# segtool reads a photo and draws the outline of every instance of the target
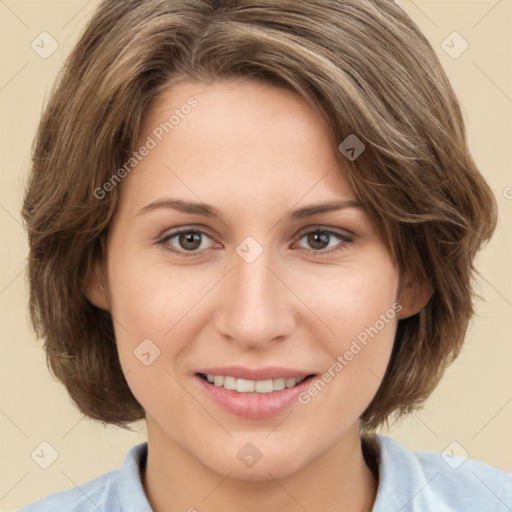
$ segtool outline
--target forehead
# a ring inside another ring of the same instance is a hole
[[[306,194],[311,201],[318,199],[353,198],[353,194],[344,178],[339,162],[336,143],[329,127],[299,95],[289,90],[260,82],[241,78],[215,81],[209,85],[199,82],[181,82],[164,92],[153,104],[147,114],[135,149],[140,148],[151,139],[153,147],[124,181],[122,195],[138,202],[152,200],[168,191],[178,191],[195,200],[202,199],[207,202],[228,201],[235,196],[244,201],[268,201],[269,195],[282,198],[286,196],[294,203]]]

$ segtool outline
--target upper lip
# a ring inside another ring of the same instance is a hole
[[[231,366],[227,367],[217,367],[201,369],[195,373],[206,374],[221,376],[230,376],[236,378],[251,380],[267,380],[281,378],[295,378],[299,379],[313,374],[315,372],[298,370],[298,369],[279,367],[274,366],[255,369],[248,368],[241,366]]]

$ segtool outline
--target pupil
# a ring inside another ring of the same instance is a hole
[[[308,238],[308,243],[315,249],[321,249],[328,245],[329,239],[329,235],[325,233],[319,232],[315,232],[317,233],[310,234]]]
[[[183,249],[191,250],[196,249],[200,246],[200,234],[196,233],[182,233],[179,240],[180,244]]]

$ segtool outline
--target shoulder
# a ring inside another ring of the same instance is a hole
[[[512,474],[474,460],[445,453],[409,451],[391,438],[383,436],[376,436],[380,447],[379,486],[374,512],[389,510],[393,507],[404,512],[422,511],[449,512],[453,511],[476,512],[510,512],[512,504]]]
[[[101,510],[111,512],[121,512],[128,509],[132,505],[137,505],[135,509],[139,512],[152,512],[143,490],[140,469],[145,462],[147,450],[147,443],[143,443],[133,447],[128,453],[121,468],[110,471],[88,482],[63,491],[52,494],[33,503],[19,510],[18,512],[53,512],[57,510],[61,512],[90,512],[94,510]]]

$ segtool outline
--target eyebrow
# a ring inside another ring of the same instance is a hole
[[[215,219],[222,220],[220,213],[212,206],[205,203],[185,201],[178,199],[172,199],[168,198],[155,201],[145,206],[139,210],[136,216],[158,209],[173,209],[183,213],[193,214]],[[362,208],[362,204],[353,200],[338,200],[336,201],[326,202],[307,206],[288,213],[286,217],[297,220],[323,213],[351,208]]]

